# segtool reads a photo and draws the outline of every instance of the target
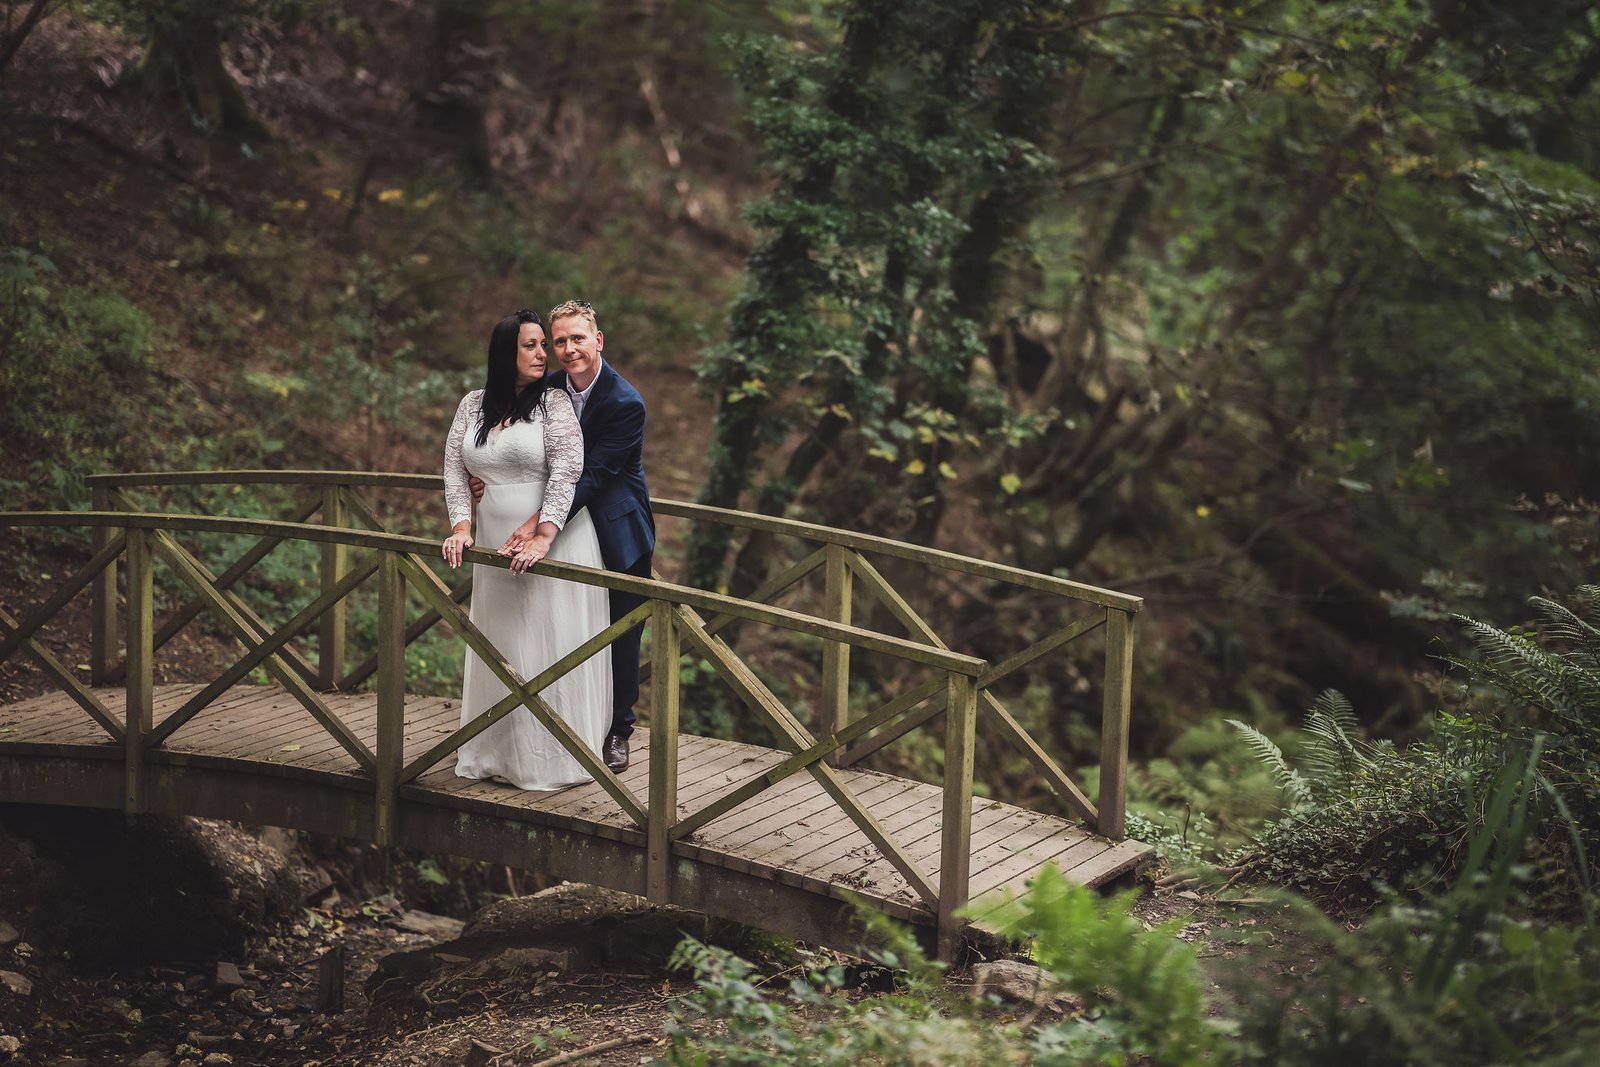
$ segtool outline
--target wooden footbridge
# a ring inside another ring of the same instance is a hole
[[[957,949],[966,922],[958,910],[1016,892],[1048,861],[1090,886],[1123,876],[1149,857],[1149,846],[1122,839],[1135,597],[903,543],[765,516],[655,500],[658,518],[723,524],[799,541],[809,553],[745,599],[547,561],[542,570],[558,577],[646,596],[640,608],[534,679],[519,678],[464,612],[471,577],[437,569],[437,541],[386,531],[369,496],[443,487],[439,477],[341,472],[224,471],[95,476],[92,512],[0,513],[0,528],[53,527],[92,531],[92,556],[20,619],[0,606],[0,660],[30,656],[55,690],[0,708],[0,800],[206,816],[290,827],[502,863],[612,887],[817,942],[853,947],[855,898],[910,923],[947,958]],[[994,695],[995,686],[1040,657],[1094,631],[1104,631],[1100,777],[1093,801]],[[1057,631],[995,664],[951,649],[870,559],[927,575],[1016,586],[1059,599],[1065,619]],[[538,696],[542,688],[639,621],[647,623],[649,698],[628,771],[613,776]],[[527,707],[592,772],[596,782],[549,795],[454,777],[457,747],[517,707]],[[441,621],[503,677],[512,695],[472,722],[461,726],[458,700],[407,693],[407,648]],[[821,644],[820,695],[813,727],[798,719],[724,636],[732,626],[764,628]],[[764,723],[777,749],[679,733],[683,660],[725,682],[751,720]],[[972,795],[975,746],[1000,742],[1015,746],[1075,817],[1034,812]],[[209,682],[157,685],[161,648],[204,612],[238,641],[243,656]],[[282,520],[168,513],[141,500],[179,487],[275,486],[299,501]],[[280,545],[315,545],[316,573],[301,577],[311,599],[290,617],[272,623],[242,597],[247,577]],[[863,760],[920,727],[943,752],[943,782],[925,783],[861,767]],[[38,638],[87,590],[91,662],[63,665]],[[349,634],[348,598],[369,582],[377,585],[376,634]],[[883,657],[896,691],[869,695],[851,658]],[[903,627],[904,637],[853,625],[857,604]],[[250,545],[216,572],[203,559],[206,550]],[[469,561],[503,567],[507,560],[475,548]],[[777,605],[801,591],[812,612]],[[362,641],[373,654],[350,666]]]

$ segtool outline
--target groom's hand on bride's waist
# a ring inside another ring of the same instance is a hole
[[[475,476],[469,474],[468,481],[468,486],[475,504],[481,502],[484,491],[485,484],[483,480]]]

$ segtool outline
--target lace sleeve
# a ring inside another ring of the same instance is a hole
[[[445,486],[445,500],[451,527],[472,517],[472,498],[467,482],[468,473],[463,458],[465,438],[481,409],[482,390],[473,390],[462,399],[448,433],[445,447],[443,475]]]
[[[544,439],[545,454],[549,472],[541,513],[541,520],[554,522],[558,527],[564,527],[570,511],[576,486],[584,468],[584,446],[581,428],[577,420],[570,397],[564,389],[552,388],[545,392],[546,423]]]

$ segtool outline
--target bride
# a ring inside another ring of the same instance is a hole
[[[539,313],[525,309],[496,323],[488,345],[485,388],[468,393],[460,403],[446,441],[444,469],[445,493],[452,530],[441,551],[453,569],[473,542],[469,474],[487,483],[479,508],[477,538],[512,559],[510,570],[474,564],[470,618],[520,676],[529,680],[610,623],[606,590],[526,571],[544,557],[600,569],[604,566],[588,510],[567,515],[584,462],[582,433],[566,390],[545,388],[544,377],[548,351]],[[500,778],[527,790],[553,790],[593,779],[525,707],[521,706],[459,749],[456,772],[461,778]],[[612,700],[609,649],[604,649],[544,689],[541,695],[592,751],[600,752],[610,721]],[[468,651],[463,688],[461,722],[468,723],[504,698],[509,691],[476,654]]]

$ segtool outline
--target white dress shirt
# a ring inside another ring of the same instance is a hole
[[[603,360],[597,356],[596,363],[596,372],[588,387],[580,391],[576,389],[570,375],[566,379],[566,388],[571,398],[576,416],[581,420],[582,415],[586,401],[597,383],[604,366]]]

